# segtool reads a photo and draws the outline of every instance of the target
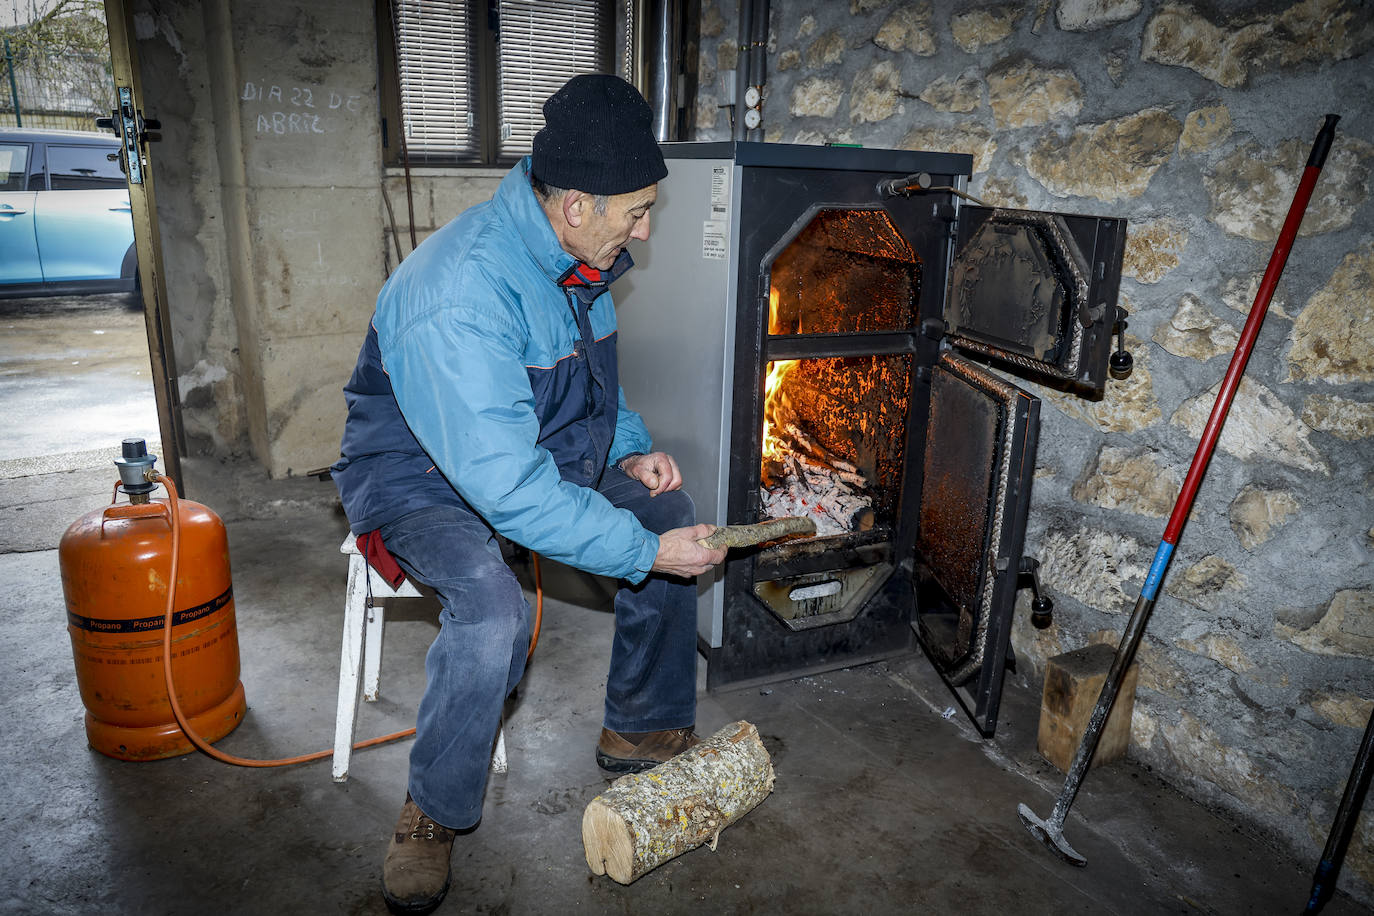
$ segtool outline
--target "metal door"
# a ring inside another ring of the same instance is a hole
[[[105,0],[105,14],[109,34],[116,102],[108,127],[121,139],[121,163],[128,180],[140,284],[143,293],[145,321],[163,453],[163,468],[184,496],[186,492],[180,468],[180,457],[186,448],[177,380],[178,376],[172,345],[172,335],[156,209],[150,140],[161,125],[144,117],[144,97],[136,51],[132,12],[123,0]]]
[[[1038,431],[1039,399],[948,350],[932,369],[924,447],[915,568],[916,611],[912,624],[929,659],[955,692],[980,730],[990,736],[995,727],[1008,648]]]
[[[945,311],[949,341],[958,348],[1002,363],[1018,374],[1070,388],[1091,397],[1102,397],[1113,328],[1125,314],[1116,306],[1126,232],[1125,219],[964,205],[958,211]]]

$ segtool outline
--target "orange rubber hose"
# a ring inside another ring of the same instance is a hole
[[[291,757],[267,760],[241,757],[216,749],[193,730],[181,707],[176,694],[171,662],[172,654],[171,648],[177,576],[179,565],[180,529],[177,492],[174,482],[168,477],[151,470],[147,475],[150,482],[161,483],[167,491],[172,524],[171,566],[164,626],[164,677],[172,710],[180,727],[195,747],[214,759],[232,765],[261,768],[285,766],[308,762],[333,756],[333,749]],[[532,654],[538,638],[542,615],[543,598],[537,555],[533,555],[537,593],[535,625],[527,658]],[[416,730],[412,728],[358,742],[352,746],[353,750],[359,750],[413,735]]]
[[[539,554],[531,553],[536,593],[536,601],[535,616],[529,648],[527,654],[527,661],[532,656],[538,641],[542,622],[543,602],[542,581]]]

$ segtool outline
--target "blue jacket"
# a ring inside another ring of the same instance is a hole
[[[615,508],[594,489],[606,466],[632,453],[651,451],[650,437],[639,415],[627,408],[617,378],[615,309],[606,285],[563,286],[579,262],[562,249],[527,178],[528,158],[506,175],[491,201],[470,208],[417,247],[384,285],[354,373],[344,390],[348,413],[339,460],[332,472],[353,531],[361,535],[422,507],[467,503],[499,533],[544,556],[593,573],[640,581],[650,572],[659,542],[628,510]],[[627,252],[608,273],[612,279],[631,265]]]

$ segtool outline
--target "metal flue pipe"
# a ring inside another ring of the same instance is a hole
[[[647,41],[647,97],[654,114],[654,130],[656,138],[661,142],[678,140],[679,99],[682,65],[681,54],[682,0],[649,0],[640,6],[647,9],[648,17],[645,30]]]

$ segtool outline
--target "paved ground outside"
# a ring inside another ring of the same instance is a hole
[[[103,454],[129,436],[142,436],[155,443],[159,436],[146,333],[140,301],[133,293],[0,300],[0,417],[4,418],[4,435],[0,437],[0,461],[37,460],[95,451]],[[54,463],[71,465],[71,459]]]

